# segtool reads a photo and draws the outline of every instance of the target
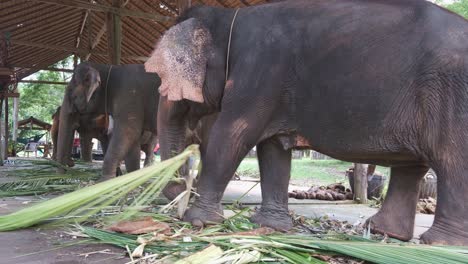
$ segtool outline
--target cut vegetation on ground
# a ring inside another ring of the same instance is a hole
[[[293,215],[295,229],[289,233],[277,233],[270,229],[260,227],[248,220],[248,216],[254,212],[250,209],[230,206],[233,216],[226,218],[222,224],[213,225],[200,230],[174,217],[186,208],[186,204],[175,204],[171,207],[162,208],[154,204],[154,200],[167,182],[172,179],[174,172],[197,150],[192,147],[177,157],[138,171],[107,181],[90,186],[81,187],[76,191],[42,202],[5,216],[0,216],[0,230],[12,230],[45,224],[50,228],[60,228],[73,226],[71,233],[79,237],[87,237],[79,243],[103,243],[117,246],[128,252],[134,263],[220,263],[362,263],[363,260],[370,263],[468,263],[468,248],[422,246],[393,240],[378,236],[370,236],[362,227],[325,219],[308,219]],[[175,200],[184,201],[181,196]]]

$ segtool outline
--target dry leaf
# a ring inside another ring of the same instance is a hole
[[[166,223],[154,221],[151,217],[146,217],[141,219],[129,221],[123,221],[115,224],[107,228],[112,231],[129,234],[143,234],[152,232],[156,232],[168,235],[172,234],[172,232],[169,225]]]

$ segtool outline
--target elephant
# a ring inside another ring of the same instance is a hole
[[[74,130],[78,130],[80,137],[81,150],[80,152],[82,161],[91,162],[92,160],[92,139],[95,138],[101,142],[104,155],[106,152],[110,136],[106,132],[107,130],[105,120],[105,115],[93,116],[85,115],[80,117],[78,123],[74,125]],[[157,142],[156,134],[148,132],[144,132],[140,144],[141,151],[145,152],[145,157],[144,166],[148,166],[154,162],[153,149]],[[55,113],[52,115],[53,121],[51,129],[51,133],[53,144],[53,152],[52,159],[57,160],[56,156],[58,143],[57,142],[60,118],[60,107],[58,107]],[[74,167],[74,161],[69,157],[66,164],[70,167]],[[117,176],[122,174],[119,168],[117,168]],[[71,141],[70,145],[74,143]]]
[[[155,159],[152,151],[156,143],[156,115],[159,96],[157,89],[160,84],[160,79],[157,74],[145,72],[144,65],[106,65],[87,62],[81,62],[75,69],[71,81],[67,87],[60,111],[57,156],[57,161],[64,164],[70,151],[73,135],[75,128],[84,137],[81,142],[86,151],[91,148],[90,142],[93,137],[100,140],[105,151],[101,181],[115,177],[120,162],[124,159],[128,173],[140,169],[140,148],[144,150],[146,154],[145,166],[149,164]]]
[[[80,117],[79,121],[73,125],[73,131],[77,130],[79,131],[81,146],[81,159],[86,162],[92,162],[92,138],[96,138],[100,140],[100,141],[104,141],[101,131],[102,130],[94,127],[90,129],[84,129],[84,127],[88,127],[92,120],[93,119],[88,116],[84,117]],[[59,106],[56,111],[52,116],[53,120],[51,130],[50,129],[53,145],[53,149],[52,160],[57,160],[57,155],[58,139],[60,119],[60,111],[61,107]],[[74,167],[74,162],[71,156],[64,158],[67,160],[66,165],[70,167]],[[73,137],[69,143],[71,147],[73,143]]]
[[[415,213],[420,181],[430,167],[438,174],[438,205],[433,225],[420,238],[422,243],[468,246],[468,140],[465,132],[468,126],[468,21],[463,18],[432,3],[420,0],[353,1],[341,0],[296,0],[232,9],[203,6],[192,7],[179,16],[176,23],[161,37],[145,66],[147,72],[157,72],[162,80],[158,113],[158,132],[163,159],[182,151],[184,130],[194,128],[199,119],[209,114],[218,113],[209,133],[208,141],[201,154],[202,169],[199,178],[197,190],[199,195],[185,214],[184,220],[196,224],[223,221],[221,199],[229,180],[248,151],[256,144],[261,177],[262,205],[251,218],[255,223],[287,231],[293,226],[288,211],[288,188],[291,164],[291,148],[309,148],[340,160],[391,167],[391,177],[387,195],[382,208],[367,221],[372,231],[407,241],[413,237]]]

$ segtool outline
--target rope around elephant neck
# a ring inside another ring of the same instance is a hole
[[[235,13],[232,20],[230,28],[228,44],[227,50],[226,67],[226,73],[225,80],[227,83],[229,71],[229,64],[230,50],[232,34],[234,23],[236,19],[238,12],[241,9],[236,9]]]
[[[107,89],[108,91],[108,85],[110,77],[111,72],[113,65],[110,65],[108,72],[107,79],[106,78],[105,93],[105,115],[106,129],[108,129],[109,123],[108,105],[108,94]]]

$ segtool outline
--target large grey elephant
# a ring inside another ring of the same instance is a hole
[[[223,221],[220,201],[229,180],[243,158],[253,146],[257,145],[263,201],[252,220],[260,224],[284,230],[292,227],[287,207],[292,147],[308,147],[339,159],[353,162],[391,166],[391,179],[386,199],[380,211],[369,220],[372,230],[404,240],[412,238],[419,183],[430,166],[438,175],[438,205],[433,226],[421,236],[421,242],[433,244],[468,245],[468,137],[465,132],[468,126],[468,22],[464,18],[428,2],[420,0],[353,1],[343,0],[287,1],[244,8],[238,10],[210,7],[194,7],[179,17],[178,22],[164,34],[151,58],[145,66],[148,71],[157,72],[161,78],[158,124],[162,152],[172,156],[183,148],[182,136],[188,125],[192,129],[200,118],[209,114],[218,113],[201,158],[203,166],[200,176],[196,201],[183,218],[194,223]]]
[[[66,90],[64,99],[61,107],[58,138],[57,161],[65,164],[70,151],[74,130],[76,129],[84,135],[83,141],[85,149],[90,149],[91,138],[98,138],[103,144],[105,151],[102,174],[102,181],[115,176],[117,168],[121,161],[125,160],[126,170],[130,172],[140,168],[140,150],[143,146],[147,155],[146,165],[153,160],[152,151],[156,143],[156,114],[159,97],[157,90],[160,84],[160,79],[155,73],[145,73],[143,65],[132,65],[112,66],[85,62],[78,65]]]

